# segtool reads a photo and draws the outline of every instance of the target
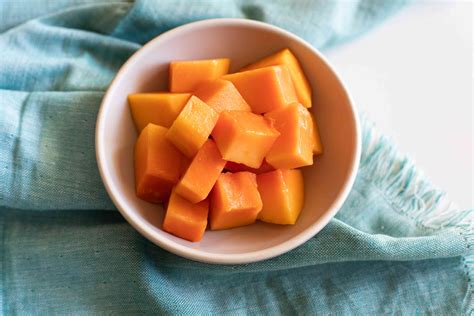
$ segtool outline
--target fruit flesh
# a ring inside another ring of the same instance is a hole
[[[270,172],[257,175],[258,188],[263,204],[262,210],[258,215],[258,219],[265,222],[276,224],[294,224],[298,218],[303,206],[304,200],[304,191],[303,176],[301,170],[295,169],[289,170],[280,169]]]
[[[197,203],[205,199],[209,194],[223,169],[226,162],[222,157],[214,141],[209,139],[205,143],[199,150],[186,171],[184,175],[175,187],[175,191],[183,197],[193,203]]]
[[[219,115],[211,108],[197,97],[192,96],[187,103],[170,128],[167,133],[167,138],[187,157],[192,158],[206,141],[216,124]]]
[[[181,238],[194,242],[200,241],[202,238],[206,228],[209,208],[209,203],[207,199],[195,204],[188,201],[182,197],[173,190],[169,200],[163,224],[163,230]]]
[[[228,160],[224,168],[225,169],[231,172],[236,173],[234,172],[248,171],[257,174],[268,172],[274,170],[274,167],[269,164],[264,160],[260,167],[257,169],[249,167],[243,164],[237,163]]]
[[[171,191],[172,186],[178,182],[181,169],[182,155],[166,138],[167,129],[157,125],[149,124],[141,132],[135,145],[135,149],[134,156],[136,193],[138,197],[149,202],[156,203],[166,201]]]
[[[286,65],[289,71],[293,82],[295,87],[295,91],[299,102],[309,109],[312,105],[312,96],[311,89],[310,85],[298,60],[292,52],[287,48],[272,55],[266,57],[260,60],[241,69],[240,71],[244,71],[262,68],[265,67],[279,65]]]
[[[313,153],[315,155],[319,155],[323,153],[323,147],[318,127],[316,123],[316,121],[312,113],[309,114],[311,114],[312,126],[312,133]]]
[[[194,95],[198,97],[212,108],[218,113],[227,110],[246,111],[250,112],[251,110],[249,106],[232,83],[226,80],[219,79],[214,81],[206,81],[197,86],[196,90],[194,91]]]
[[[277,139],[274,144],[265,157],[268,163],[277,169],[280,168],[289,169],[312,165],[313,163],[313,151],[315,147],[315,129],[312,118],[309,112],[305,107],[298,103],[294,103],[285,108],[276,110],[265,114],[265,117],[272,121],[274,127],[279,131],[280,135]]]
[[[167,210],[163,223],[163,229],[179,237],[192,241],[200,241],[208,224],[214,230],[244,226],[259,220],[276,224],[295,224],[303,206],[304,194],[302,171],[294,169],[313,163],[313,156],[324,152],[315,119],[307,110],[311,105],[311,89],[299,62],[289,49],[285,49],[243,68],[240,73],[228,74],[230,61],[226,59],[181,61],[171,62],[169,75],[170,93],[140,93],[129,95],[129,103],[133,119],[139,135],[135,147],[135,172],[137,197],[153,203],[165,203]]]
[[[288,68],[284,66],[275,66],[262,68],[226,75],[221,78],[232,82],[248,104],[249,104],[253,112],[259,114],[269,112],[276,109],[284,107],[297,101],[297,97],[291,77]]]
[[[230,59],[225,58],[219,59],[198,60],[184,61],[174,61],[170,63],[170,92],[193,92],[200,83],[210,80],[215,80],[228,73],[230,63]]]
[[[185,105],[191,96],[191,94],[183,93],[140,93],[129,95],[128,99],[130,106],[133,118],[137,131],[140,132],[149,123],[162,126],[168,128],[170,127]]]
[[[218,121],[212,133],[213,138],[222,155],[223,159],[234,162],[244,164],[252,168],[259,168],[261,165],[265,156],[279,135],[279,132],[271,126],[270,122],[260,115],[249,112],[235,111],[224,111],[220,113]]]
[[[256,175],[249,172],[239,172],[237,173],[224,173],[220,175],[211,193],[211,206],[209,219],[211,229],[216,230],[232,228],[243,226],[255,222],[258,214],[262,208],[262,201],[257,188]]]

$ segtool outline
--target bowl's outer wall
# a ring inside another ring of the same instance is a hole
[[[353,183],[360,155],[360,136],[357,118],[349,96],[340,80],[327,63],[315,50],[301,40],[290,34],[265,24],[243,20],[222,19],[193,23],[168,32],[152,41],[133,56],[121,69],[111,85],[103,101],[98,119],[96,141],[99,168],[109,194],[118,208],[129,222],[151,241],[170,251],[195,260],[218,263],[242,263],[261,260],[287,251],[301,244],[324,227],[342,205]],[[137,136],[131,117],[126,97],[129,93],[166,91],[168,86],[168,65],[170,61],[227,57],[231,59],[231,71],[236,71],[245,65],[286,47],[290,48],[300,61],[313,89],[313,106],[310,110],[314,113],[320,132],[324,148],[324,154],[316,158],[313,166],[304,168],[305,186],[305,206],[296,225],[282,226],[260,223],[236,229],[221,231],[207,231],[201,243],[190,243],[160,230],[164,211],[162,207],[143,202],[134,195],[133,148]]]

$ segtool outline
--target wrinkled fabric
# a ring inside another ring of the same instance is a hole
[[[401,155],[390,141],[377,133],[363,116],[364,141],[361,165],[354,188],[340,212],[322,231],[303,245],[277,258],[246,265],[212,265],[191,261],[162,250],[139,235],[120,215],[106,194],[97,169],[94,144],[95,120],[104,92],[120,66],[147,41],[167,30],[192,21],[220,17],[250,18],[277,25],[302,37],[318,48],[323,49],[359,35],[375,26],[404,6],[404,1],[378,1],[366,0],[333,2],[323,1],[141,1],[133,2],[76,0],[72,1],[0,1],[0,233],[2,237],[0,253],[0,313],[5,314],[198,314],[343,314],[448,315],[473,313],[473,210],[460,210],[426,179],[408,159]]]

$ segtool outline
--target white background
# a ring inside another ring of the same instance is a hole
[[[346,44],[340,45],[326,52],[326,56],[335,67],[347,85],[358,108],[374,121],[378,129],[393,139],[403,153],[407,153],[430,180],[437,186],[447,192],[450,199],[463,209],[473,208],[473,180],[474,176],[473,159],[473,48],[472,27],[473,3],[466,1],[424,2],[412,4],[374,30]]]

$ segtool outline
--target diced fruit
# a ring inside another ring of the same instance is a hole
[[[184,175],[175,187],[175,191],[183,197],[193,203],[197,203],[203,200],[207,197],[223,169],[226,161],[222,159],[221,155],[213,140],[208,139],[199,150],[186,171]]]
[[[199,98],[219,113],[225,110],[247,111],[251,111],[249,106],[232,83],[226,80],[219,79],[214,81],[206,81],[197,86],[197,87],[193,94]]]
[[[173,190],[170,197],[167,208],[163,224],[163,230],[184,239],[194,242],[200,241],[202,238],[207,225],[207,221],[209,209],[209,204],[207,199],[196,204],[191,203],[182,197]]]
[[[163,203],[167,209],[162,226],[163,230],[181,238],[194,242],[201,240],[208,224],[212,230],[228,229],[251,224],[258,220],[270,223],[286,225],[295,223],[303,207],[304,199],[304,186],[302,172],[296,168],[313,164],[313,155],[322,154],[323,148],[315,119],[308,109],[312,104],[311,88],[299,61],[289,49],[284,49],[241,69],[238,73],[228,74],[230,62],[227,58],[170,62],[169,81],[170,92],[136,93],[128,96],[132,117],[139,136],[135,144],[134,159],[136,194],[138,198],[154,203]]]
[[[269,164],[264,160],[260,167],[257,169],[249,167],[243,164],[237,163],[228,160],[224,168],[225,169],[231,172],[235,172],[248,171],[257,174],[268,172],[274,170],[274,167]]]
[[[197,97],[192,96],[187,103],[170,128],[167,133],[167,138],[185,155],[190,158],[194,156],[208,138],[214,127],[218,119],[218,114],[211,108]]]
[[[263,204],[262,210],[258,215],[258,219],[265,222],[277,224],[294,224],[296,221],[302,209],[304,201],[304,189],[303,176],[301,170],[285,170],[280,169],[270,172],[257,175],[258,190],[259,190]]]
[[[309,112],[305,107],[298,103],[294,103],[285,108],[279,109],[265,114],[265,117],[271,120],[275,128],[281,133],[266,156],[266,161],[275,168],[291,169],[305,166],[313,164],[314,132],[313,121]]]
[[[323,153],[323,148],[317,124],[316,125],[316,121],[311,112],[310,114],[312,122],[312,137],[313,149],[313,153],[314,155],[318,155]]]
[[[138,197],[149,202],[158,203],[166,200],[169,196],[173,185],[178,182],[181,169],[182,155],[166,138],[167,129],[158,125],[148,124],[141,132],[135,145],[135,171],[136,193]]]
[[[232,82],[240,93],[250,106],[253,112],[258,114],[272,111],[279,108],[285,107],[289,104],[296,102],[297,98],[292,80],[287,66],[273,66],[231,74],[223,76],[222,79],[228,80]]]
[[[290,50],[286,48],[257,62],[247,66],[241,69],[241,71],[251,70],[270,66],[281,65],[285,65],[287,66],[291,76],[299,102],[303,104],[307,108],[311,107],[312,103],[312,97],[311,88],[309,83],[298,60]]]
[[[190,92],[194,91],[197,85],[204,81],[215,80],[228,73],[230,63],[229,59],[224,58],[220,59],[199,60],[189,61],[174,61],[170,63],[170,92]]]
[[[224,173],[220,175],[211,193],[211,206],[209,219],[211,229],[216,230],[232,228],[247,225],[255,222],[258,214],[262,208],[262,201],[258,192],[256,178],[255,174],[248,172],[240,172],[236,173]]]
[[[129,95],[128,98],[131,109],[132,115],[137,131],[140,132],[148,123],[152,123],[158,125],[168,128],[170,127],[189,99],[191,95],[184,93],[138,93]]]
[[[222,156],[225,160],[241,163],[253,168],[259,168],[262,163],[265,156],[272,146],[279,134],[264,117],[250,112],[234,111],[223,111],[220,115],[217,123],[212,133],[212,136]]]

